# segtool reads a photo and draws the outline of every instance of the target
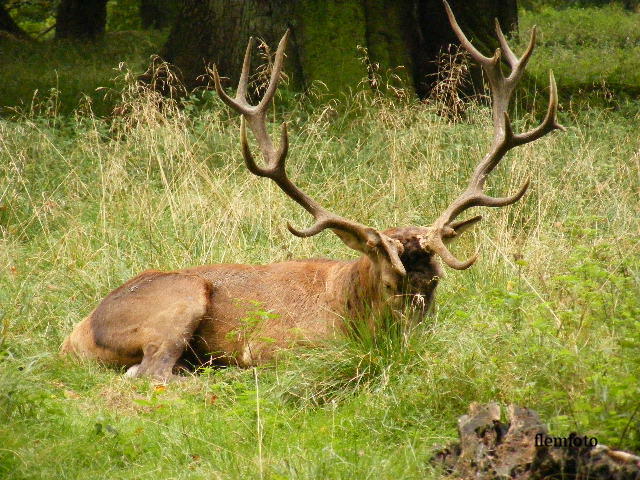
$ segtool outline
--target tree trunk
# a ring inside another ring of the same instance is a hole
[[[9,33],[11,35],[17,38],[24,39],[32,39],[14,20],[5,8],[4,1],[0,1],[0,31]]]
[[[140,0],[139,12],[143,28],[148,29],[161,29],[169,26],[171,21],[175,16],[176,9],[179,2],[175,0]]]
[[[56,19],[56,39],[62,39],[71,38],[71,39],[94,40],[102,36],[105,30],[107,13],[106,6],[107,0],[62,0],[58,7]]]
[[[451,43],[457,43],[447,20],[441,0],[250,0],[186,0],[162,52],[162,57],[179,68],[186,86],[195,87],[201,83],[206,64],[215,63],[221,73],[235,83],[239,74],[247,40],[251,35],[263,40],[273,49],[287,28],[292,29],[286,68],[294,88],[306,88],[315,80],[323,81],[333,93],[355,86],[371,73],[362,59],[364,51],[357,46],[367,48],[370,65],[379,64],[381,72],[403,65],[402,75],[419,94],[424,95],[429,89],[429,74],[437,70],[434,62],[440,49]],[[466,0],[449,0],[464,30],[473,41],[490,54],[496,46],[493,19],[498,18],[507,32],[517,26],[516,0],[477,0],[470,5]]]

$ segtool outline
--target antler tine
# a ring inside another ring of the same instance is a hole
[[[262,99],[257,106],[251,106],[247,101],[247,97],[249,74],[251,62],[251,54],[253,47],[254,41],[253,37],[250,37],[245,53],[242,69],[235,98],[233,99],[227,95],[222,88],[216,65],[213,68],[213,73],[215,89],[222,100],[229,106],[237,112],[243,115],[261,113],[265,112],[275,93],[281,77],[281,73],[284,61],[284,53],[290,32],[291,31],[287,30],[278,45],[269,83]]]
[[[516,67],[519,61],[517,57],[511,49],[506,40],[503,33],[499,22],[497,18],[495,20],[495,27],[497,36],[503,53],[505,58],[509,64],[512,69]]]
[[[447,1],[443,0],[447,15],[450,23],[454,32],[458,38],[461,44],[471,55],[474,60],[482,65],[489,64],[497,64],[495,56],[491,58],[485,56],[476,49],[468,39],[460,27]]]
[[[273,97],[277,89],[278,84],[280,80],[284,61],[284,54],[290,33],[288,28],[280,41],[277,49],[275,59],[270,78],[269,84],[258,106],[256,107],[258,111],[265,111]]]
[[[254,41],[253,37],[250,37],[245,53],[242,70],[239,81],[235,99],[228,96],[222,87],[216,64],[213,65],[212,71],[215,89],[220,98],[231,108],[242,115],[252,113],[253,107],[249,105],[246,99],[250,66],[251,62],[251,53]]]
[[[529,42],[525,51],[520,58],[517,57],[510,47],[503,33],[498,19],[495,19],[495,27],[500,46],[506,60],[513,72],[509,79],[512,81],[518,81],[514,79],[514,73],[519,76],[524,71],[534,49],[535,48],[537,32],[537,26],[534,25],[531,31]]]
[[[253,43],[250,39],[246,52],[236,98],[232,100],[221,88],[217,72],[214,68],[214,78],[217,92],[226,104],[241,114],[240,138],[243,155],[248,170],[255,175],[271,179],[292,199],[300,205],[315,218],[314,224],[308,228],[300,230],[287,223],[287,227],[292,234],[301,237],[310,237],[328,228],[350,233],[362,240],[376,242],[375,230],[359,223],[346,219],[327,210],[294,184],[288,177],[285,170],[286,159],[288,152],[288,135],[286,123],[282,123],[280,145],[276,151],[266,126],[266,112],[275,94],[283,66],[285,49],[290,32],[288,30],[279,42],[269,84],[260,103],[254,107],[246,102],[246,88],[250,65],[250,54]],[[265,160],[265,166],[258,165],[251,152],[247,135],[247,123],[252,131]]]
[[[496,33],[501,47],[492,58],[486,57],[477,51],[462,32],[447,2],[443,0],[444,5],[452,27],[462,45],[482,67],[486,74],[490,84],[494,125],[494,133],[491,149],[475,169],[464,192],[451,203],[432,225],[430,236],[424,243],[424,247],[439,255],[446,264],[455,269],[464,269],[470,267],[475,261],[477,255],[464,262],[457,259],[446,247],[443,240],[447,235],[455,218],[469,208],[478,206],[501,207],[516,203],[526,192],[530,183],[528,178],[515,194],[505,197],[492,197],[485,194],[483,188],[487,177],[495,168],[509,150],[517,146],[534,141],[555,129],[566,130],[558,122],[557,117],[558,101],[557,88],[553,74],[550,71],[550,97],[546,116],[540,125],[522,134],[515,134],[507,111],[514,89],[521,77],[534,49],[536,37],[536,27],[532,30],[529,43],[522,57],[518,58],[509,46],[497,20]],[[512,70],[509,76],[505,77],[499,65],[499,60],[501,51]]]
[[[457,270],[464,270],[472,266],[476,261],[478,257],[478,253],[477,252],[470,258],[465,261],[462,261],[456,258],[445,245],[441,237],[435,237],[428,243],[428,249],[439,255],[446,265]]]
[[[528,189],[530,184],[530,178],[527,178],[516,193],[512,195],[504,197],[492,197],[485,194],[478,195],[480,200],[478,206],[495,207],[502,207],[510,205],[516,202],[521,198],[522,198]]]
[[[245,103],[247,102],[246,98],[248,89],[249,74],[251,63],[251,53],[253,49],[254,39],[250,36],[245,53],[241,74],[239,79],[238,86],[236,93],[236,100],[241,101]]]
[[[516,146],[535,141],[555,129],[563,131],[567,129],[557,121],[558,98],[557,87],[553,73],[550,69],[549,75],[550,89],[549,101],[546,115],[541,124],[535,128],[520,134],[514,134],[512,137],[512,143]]]
[[[283,123],[281,129],[281,138],[280,145],[274,157],[274,164],[266,168],[258,166],[250,151],[246,130],[246,121],[244,116],[241,116],[241,145],[244,159],[247,167],[250,172],[258,176],[267,177],[274,174],[274,171],[284,170],[284,165],[288,151],[288,136],[286,123]]]
[[[533,52],[536,44],[537,34],[537,27],[535,24],[532,28],[528,45],[524,52],[518,61],[517,66],[513,67],[515,73],[517,71],[518,78],[524,71]],[[506,46],[506,40],[505,43]]]

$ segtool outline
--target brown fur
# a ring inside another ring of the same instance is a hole
[[[394,244],[407,271],[407,276],[395,274],[384,254],[374,251],[352,262],[322,259],[290,261],[265,265],[220,264],[196,267],[173,272],[145,271],[111,292],[88,317],[78,324],[62,346],[62,352],[94,359],[108,364],[131,367],[128,373],[133,376],[148,375],[164,379],[169,377],[177,361],[186,351],[199,358],[211,356],[227,363],[248,366],[267,361],[279,350],[297,344],[313,344],[340,336],[346,328],[345,320],[388,307],[397,308],[408,302],[417,304],[419,313],[427,312],[441,273],[434,256],[420,247],[420,237],[426,229],[410,227],[385,231]]]

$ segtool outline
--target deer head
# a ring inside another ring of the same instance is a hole
[[[519,59],[509,47],[497,21],[496,29],[500,47],[491,58],[482,55],[470,42],[460,28],[448,4],[443,1],[451,25],[462,45],[482,68],[488,81],[492,97],[493,137],[490,149],[475,169],[466,188],[442,213],[430,226],[401,227],[380,231],[340,216],[325,209],[290,180],[285,172],[285,161],[288,151],[288,138],[286,122],[282,124],[280,143],[276,150],[266,128],[266,112],[276,91],[281,75],[289,30],[282,38],[278,46],[269,83],[263,97],[257,105],[248,104],[247,98],[250,58],[254,40],[249,40],[235,99],[228,96],[223,89],[215,65],[213,71],[216,92],[226,104],[241,115],[240,139],[245,163],[251,173],[272,179],[285,194],[300,205],[315,218],[314,225],[301,230],[287,223],[288,231],[299,237],[311,237],[329,228],[349,247],[363,254],[370,261],[372,287],[375,292],[369,295],[388,301],[400,297],[404,294],[424,296],[427,308],[442,272],[435,257],[440,258],[445,265],[457,270],[467,269],[477,260],[477,254],[462,262],[449,251],[448,244],[481,220],[481,215],[462,220],[456,220],[462,213],[473,207],[503,207],[515,203],[524,195],[530,185],[528,179],[515,194],[504,197],[490,197],[482,191],[487,178],[511,148],[534,141],[555,129],[565,129],[557,121],[558,96],[554,77],[550,73],[550,95],[547,113],[541,124],[528,132],[517,134],[513,131],[508,112],[508,107],[515,88],[521,78],[535,46],[536,28],[532,31],[529,46]],[[264,160],[264,166],[258,165],[250,150],[246,129],[247,123],[255,138]],[[502,56],[512,71],[506,76],[502,70]]]

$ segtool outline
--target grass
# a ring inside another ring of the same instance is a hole
[[[145,380],[125,380],[119,371],[56,356],[63,337],[111,290],[144,268],[170,269],[215,262],[261,263],[317,256],[351,259],[355,255],[328,232],[304,241],[287,233],[285,221],[304,226],[310,219],[269,182],[249,175],[240,161],[237,120],[216,99],[189,103],[182,109],[125,86],[120,101],[128,113],[111,121],[99,118],[85,108],[74,115],[61,115],[58,93],[0,123],[0,474],[1,478],[439,478],[428,462],[434,447],[456,438],[456,420],[472,401],[516,403],[537,409],[556,435],[579,431],[609,445],[640,451],[640,316],[638,220],[640,173],[640,106],[623,98],[624,108],[605,108],[564,101],[561,117],[569,132],[551,135],[508,156],[488,184],[495,195],[512,189],[530,174],[534,184],[524,200],[509,208],[487,211],[483,225],[454,249],[461,256],[481,247],[481,258],[469,272],[448,271],[439,290],[436,312],[419,325],[393,328],[384,337],[348,339],[316,349],[295,351],[255,370],[209,369],[183,382],[161,387]],[[308,103],[305,98],[287,97],[285,118],[291,125],[290,175],[330,209],[378,228],[429,223],[460,190],[488,145],[490,113],[484,106],[471,105],[465,120],[450,122],[434,114],[431,106],[357,93],[337,101]],[[520,113],[517,127],[524,129],[540,112]],[[567,80],[555,69],[560,86]]]
[[[602,106],[619,109],[640,96],[640,32],[637,27],[640,13],[627,10],[614,3],[600,7],[555,9],[547,6],[533,11],[521,10],[519,39],[520,49],[525,47],[532,25],[539,25],[538,47],[533,61],[527,70],[541,86],[546,84],[549,69],[553,70],[559,81],[560,94],[582,104],[586,95],[591,102],[597,101]]]
[[[2,85],[0,89],[0,115],[8,116],[15,107],[24,112],[36,109],[39,114],[42,108],[54,109],[58,113],[68,115],[89,103],[93,112],[100,116],[109,114],[116,98],[111,91],[119,92],[123,85],[123,77],[118,74],[127,68],[143,72],[149,63],[149,57],[157,52],[165,34],[155,31],[122,31],[108,33],[103,41],[92,43],[78,43],[71,41],[26,42],[0,38],[0,54],[3,64]],[[47,100],[55,98],[55,105],[47,105]],[[119,66],[125,63],[127,67]]]

